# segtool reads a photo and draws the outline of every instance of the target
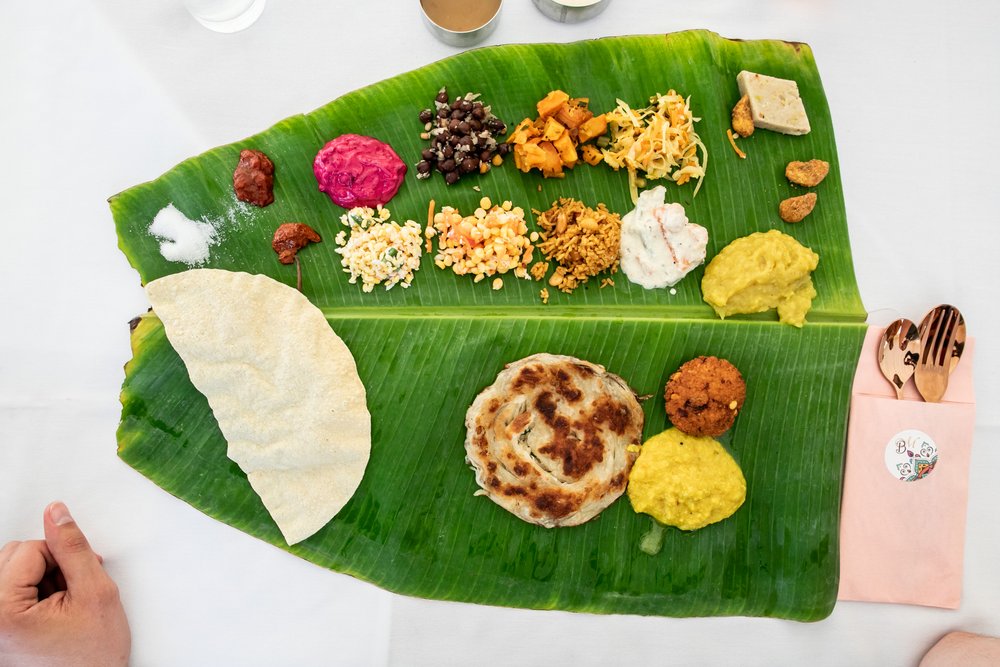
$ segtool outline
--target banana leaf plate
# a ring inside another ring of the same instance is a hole
[[[371,459],[358,492],[334,520],[308,540],[289,548],[239,468],[226,457],[226,445],[207,402],[193,386],[153,312],[132,321],[133,358],[126,367],[117,450],[123,460],[159,486],[212,517],[323,566],[412,596],[531,608],[676,616],[753,615],[816,621],[831,613],[838,583],[838,523],[847,409],[865,318],[854,275],[830,113],[811,51],[803,44],[774,41],[732,41],[702,30],[663,35],[608,38],[570,44],[512,45],[470,51],[351,93],[307,114],[292,117],[255,136],[189,159],[152,182],[139,185],[109,199],[121,248],[144,282],[188,268],[163,258],[148,228],[157,211],[171,203],[190,218],[213,221],[221,235],[205,266],[260,273],[294,285],[295,270],[278,263],[269,240],[282,221],[306,222],[327,240],[302,252],[303,289],[353,352],[368,394],[373,430]],[[781,325],[772,314],[719,320],[700,297],[701,267],[672,290],[644,290],[619,274],[603,289],[595,279],[569,296],[551,289],[548,305],[539,300],[540,283],[507,277],[502,290],[439,270],[427,254],[410,288],[366,293],[348,281],[331,246],[343,211],[318,191],[310,165],[323,144],[342,133],[359,133],[390,143],[412,170],[390,206],[394,219],[426,220],[429,199],[471,212],[483,195],[541,211],[562,195],[623,213],[631,209],[626,173],[582,165],[557,181],[519,172],[512,163],[449,187],[437,176],[420,182],[411,176],[423,145],[417,115],[445,84],[453,95],[475,90],[510,127],[533,112],[535,102],[555,87],[586,98],[597,111],[613,108],[618,97],[635,106],[671,88],[689,97],[710,159],[703,187],[667,185],[669,199],[683,203],[689,218],[709,229],[709,259],[730,241],[753,232],[780,229],[816,251],[822,259],[813,277],[818,293],[804,329]],[[475,396],[510,361],[541,351],[587,358],[622,376],[646,400],[646,438],[668,427],[661,391],[669,374],[689,358],[704,354],[729,358],[749,383],[745,408],[724,440],[748,479],[747,502],[732,518],[692,533],[668,530],[661,553],[649,557],[638,546],[651,521],[620,499],[593,521],[574,528],[545,529],[519,520],[485,498],[472,496],[478,487],[464,460],[464,413]],[[741,143],[749,156],[738,159],[724,134],[738,93],[734,79],[741,69],[797,80],[813,130],[801,138],[760,131]],[[777,218],[777,202],[796,193],[782,175],[786,162],[817,157],[831,162],[831,173],[818,189],[820,203],[806,222],[790,227]],[[262,209],[238,203],[232,192],[232,172],[242,147],[263,150],[276,164],[274,204]]]

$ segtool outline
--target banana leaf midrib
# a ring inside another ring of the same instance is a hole
[[[646,321],[687,321],[696,320],[717,322],[718,318],[711,309],[684,306],[672,307],[665,313],[662,306],[651,305],[633,306],[508,306],[415,306],[399,307],[319,307],[328,320],[339,319],[479,319],[483,318],[553,320],[571,318],[576,319]],[[810,312],[806,326],[849,324],[864,322],[866,316],[848,312],[820,313]],[[731,322],[748,321],[771,323],[777,326],[788,326],[775,320],[774,310],[728,318]]]

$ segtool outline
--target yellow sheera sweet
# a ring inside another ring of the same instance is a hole
[[[651,515],[659,522],[686,530],[695,530],[729,517],[743,504],[746,494],[746,481],[739,466],[719,442],[709,437],[690,436],[672,427],[645,442],[630,474],[627,492],[634,511]]]
[[[727,315],[763,312],[777,307],[780,322],[802,328],[816,292],[811,281],[811,273],[818,266],[819,256],[788,235],[776,230],[755,233],[735,240],[720,251],[706,267],[702,283],[703,298],[724,319]]]

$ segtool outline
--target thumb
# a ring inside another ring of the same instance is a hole
[[[65,578],[67,590],[71,595],[75,592],[85,592],[103,580],[106,576],[98,557],[91,548],[86,538],[70,514],[66,505],[61,502],[54,502],[46,508],[44,518],[45,541],[52,556]]]

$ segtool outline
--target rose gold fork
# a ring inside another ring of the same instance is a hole
[[[950,373],[957,364],[964,349],[966,329],[963,317],[957,308],[949,305],[940,305],[931,310],[923,319],[919,328],[921,350],[914,374],[914,379],[918,390],[927,402],[940,402],[947,388]]]

